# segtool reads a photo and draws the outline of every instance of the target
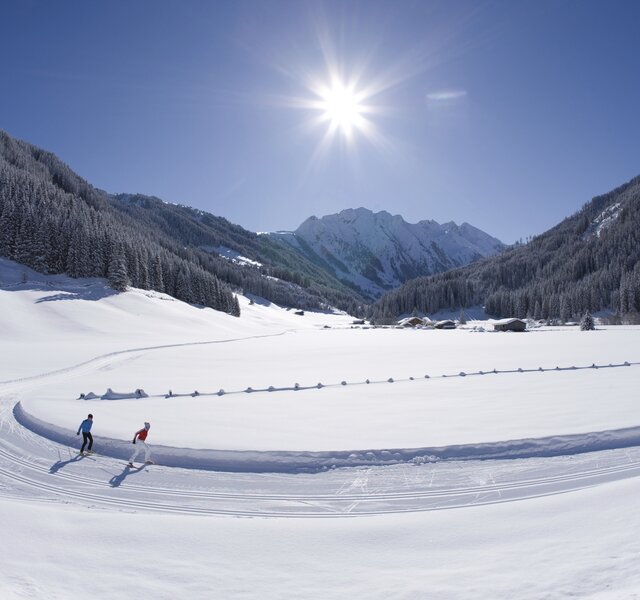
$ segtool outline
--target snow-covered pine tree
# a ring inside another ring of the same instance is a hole
[[[580,329],[583,331],[590,331],[595,330],[595,325],[594,320],[592,316],[588,310],[583,316],[580,325]]]
[[[129,281],[126,265],[126,260],[123,252],[116,252],[111,258],[108,274],[108,280],[110,287],[119,292],[126,291]]]
[[[235,294],[233,297],[232,309],[230,313],[233,316],[239,317],[240,315],[240,307],[238,298]]]
[[[151,288],[160,292],[164,292],[165,291],[163,275],[162,267],[160,259],[158,255],[154,255],[151,265],[150,276],[150,286]]]
[[[567,295],[561,295],[560,304],[560,320],[565,323],[571,319],[572,311],[571,302]]]
[[[190,284],[188,275],[182,268],[178,272],[176,283],[175,296],[185,301],[190,303],[194,301],[192,288]]]

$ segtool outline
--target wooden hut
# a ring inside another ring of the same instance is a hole
[[[404,327],[419,327],[425,325],[425,321],[421,318],[416,316],[412,316],[400,320],[398,323],[399,326]]]
[[[510,331],[521,332],[526,330],[526,323],[524,320],[516,318],[510,318],[508,319],[503,319],[494,323],[494,330],[499,331]]]

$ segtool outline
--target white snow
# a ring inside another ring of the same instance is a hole
[[[598,238],[605,229],[612,225],[619,216],[621,212],[621,203],[619,202],[613,204],[605,209],[601,214],[594,218],[590,226],[585,233],[586,236],[596,235]]]
[[[605,327],[589,333],[573,328],[541,328],[517,334],[480,331],[481,320],[453,331],[353,328],[349,315],[308,313],[301,317],[272,305],[251,304],[242,298],[240,319],[139,290],[113,295],[102,281],[43,276],[0,259],[0,532],[0,595],[3,599],[141,596],[157,598],[441,599],[636,598],[640,593],[637,495],[640,491],[640,431],[637,406],[640,327]],[[147,420],[152,424],[148,441],[158,465],[126,469],[133,434]],[[76,429],[90,411],[94,416],[95,456],[78,457]]]
[[[149,396],[142,389],[138,389],[130,392],[115,392],[109,387],[106,392],[99,399],[106,400],[117,400],[146,398]],[[90,392],[83,397],[84,400],[91,400],[95,399],[92,392]]]
[[[262,263],[248,258],[240,254],[239,252],[224,246],[218,246],[216,247],[204,245],[200,247],[207,252],[214,252],[219,255],[219,256],[239,265],[257,268],[262,266]]]

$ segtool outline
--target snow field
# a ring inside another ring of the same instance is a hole
[[[60,381],[16,395],[28,413],[70,430],[90,411],[95,415],[95,435],[123,440],[144,421],[153,422],[152,443],[180,447],[228,449],[313,451],[416,448],[574,434],[638,426],[634,389],[640,377],[640,366],[614,368],[456,376],[485,369],[529,369],[579,366],[629,360],[640,337],[640,328],[613,328],[592,332],[580,332],[575,329],[539,330],[526,334],[472,333],[466,330],[453,331],[332,329],[287,330],[264,337],[228,340],[220,343],[162,348],[116,355],[76,372],[66,373]],[[80,392],[102,394],[109,387],[117,391],[143,388],[150,398],[107,401],[100,400],[78,401]],[[295,382],[307,387],[322,383],[328,387],[292,391]],[[272,385],[275,391],[247,393],[245,389],[268,389]],[[216,396],[218,389],[237,392]],[[169,390],[181,396],[165,398]],[[208,395],[190,396],[195,390]],[[379,383],[364,385],[366,378]]]
[[[0,312],[7,343],[0,346],[7,375],[0,390],[36,418],[72,432],[89,411],[95,414],[94,436],[127,441],[145,420],[153,423],[150,443],[178,448],[267,451],[355,451],[436,447],[583,434],[638,426],[634,392],[639,376],[638,365],[617,368],[494,374],[441,378],[445,375],[486,371],[619,364],[633,360],[640,336],[638,327],[612,327],[584,333],[574,328],[540,328],[524,334],[477,333],[469,327],[452,331],[352,328],[350,316],[306,312],[304,318],[272,305],[251,304],[244,298],[240,320],[208,309],[198,309],[158,293],[135,290],[115,296],[101,281],[42,276],[28,271],[28,283],[21,283],[23,268],[3,260],[1,302],[9,301],[11,310]],[[150,398],[112,400],[77,400],[80,392],[103,394],[109,387],[117,392],[144,389]],[[34,369],[21,381],[21,366],[36,364],[45,355],[44,365],[62,370]],[[291,390],[294,385],[316,386],[320,382],[327,388]],[[190,396],[196,389],[202,394],[214,394],[221,388],[234,394]],[[275,391],[248,393],[243,390],[270,388]],[[365,380],[394,383],[362,384]],[[169,389],[180,396],[167,398]]]
[[[637,362],[639,328],[607,328],[587,333],[561,328],[518,334],[350,329],[350,318],[343,315],[294,315],[289,311],[242,302],[243,317],[236,319],[136,290],[120,295],[103,294],[100,281],[89,293],[76,280],[42,279],[46,287],[19,283],[19,266],[13,283],[0,271],[0,402],[0,532],[10,543],[0,544],[0,597],[10,599],[60,600],[88,594],[99,600],[132,595],[161,599],[194,598],[336,600],[348,597],[381,600],[447,600],[575,598],[606,600],[639,597],[640,583],[637,498],[640,492],[638,447],[521,460],[447,461],[339,469],[312,474],[214,472],[156,466],[128,471],[121,460],[100,455],[80,459],[72,446],[55,443],[24,428],[12,416],[18,400],[36,416],[73,434],[88,411],[96,414],[95,443],[110,430],[119,440],[129,440],[145,419],[152,421],[150,444],[234,449],[383,447],[399,440],[398,448],[533,436],[592,432],[637,425],[638,366],[590,370],[508,374],[417,380],[418,376],[489,370]],[[205,397],[164,398],[166,392],[314,384],[348,380],[350,386]],[[150,398],[78,401],[79,392],[103,392],[109,387],[118,392],[144,388]],[[374,385],[351,385],[355,380],[412,377],[416,380]],[[228,518],[253,513],[277,518]]]
[[[329,389],[213,396],[135,399],[116,401],[93,400],[89,401],[65,400],[44,391],[21,399],[26,411],[43,420],[71,430],[91,411],[95,416],[94,435],[126,440],[129,436],[126,426],[134,430],[146,420],[152,421],[152,443],[169,446],[237,450],[276,450],[315,451],[417,448],[502,441],[609,430],[638,426],[637,401],[632,393],[639,376],[639,366],[615,369],[612,374],[604,370],[514,374],[418,381],[378,385],[354,385]],[[524,386],[528,392],[523,396],[520,388]]]

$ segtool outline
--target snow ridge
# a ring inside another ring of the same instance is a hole
[[[340,467],[382,466],[409,463],[418,465],[446,460],[466,461],[473,460],[496,460],[564,456],[606,450],[626,448],[640,445],[640,426],[621,429],[577,434],[559,435],[542,438],[500,441],[439,447],[380,449],[326,452],[284,451],[244,451],[181,448],[153,445],[153,457],[156,464],[173,467],[230,472],[259,473],[294,473],[317,472]],[[38,435],[55,442],[70,446],[77,445],[77,438],[72,431],[43,421],[25,411],[19,401],[14,407],[13,413],[17,422]],[[125,460],[131,452],[131,442],[107,438],[99,438],[100,454]]]
[[[423,378],[410,376],[402,378],[372,379],[367,379],[363,381],[345,381],[303,385],[296,383],[290,386],[280,387],[270,386],[261,388],[249,386],[242,389],[230,390],[220,389],[216,391],[193,391],[185,393],[173,392],[166,394],[154,395],[154,397],[174,398],[204,396],[219,396],[243,394],[266,393],[327,389],[348,386],[389,384],[413,381],[421,381]],[[438,375],[423,375],[427,380],[460,378],[489,375],[525,373],[540,373],[616,368],[638,366],[640,362],[626,362],[613,364],[613,363],[597,365],[594,363],[584,366],[523,368],[511,369],[500,369],[460,372]],[[116,393],[109,388],[106,393],[100,396],[92,392],[81,395],[81,399],[123,400],[150,397],[144,390],[122,393]]]

